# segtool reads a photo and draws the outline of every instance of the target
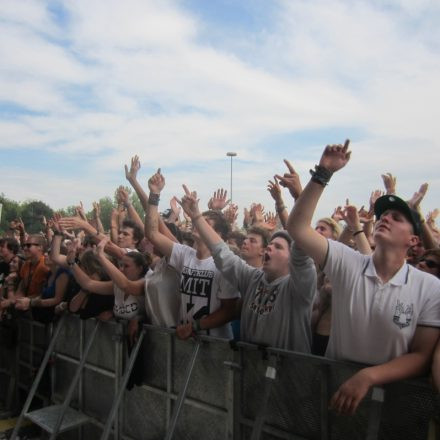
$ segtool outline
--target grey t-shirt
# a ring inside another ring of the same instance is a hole
[[[263,271],[250,266],[232,252],[225,243],[221,242],[214,246],[211,250],[216,266],[229,282],[239,290],[243,299],[240,331],[242,340],[253,343],[284,349],[308,353],[311,349],[311,331],[310,327],[312,304],[316,288],[316,270],[312,259],[305,255],[293,245],[291,250],[290,273],[269,283]]]

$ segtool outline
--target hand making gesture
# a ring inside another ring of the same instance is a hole
[[[327,145],[322,155],[320,161],[318,165],[333,173],[343,168],[348,162],[350,158],[351,153],[348,149],[350,141],[347,139],[344,144],[345,145],[339,144]]]

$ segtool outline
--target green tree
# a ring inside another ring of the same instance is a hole
[[[23,203],[21,207],[21,217],[24,223],[27,232],[32,233],[39,233],[42,229],[42,225],[41,220],[44,215],[49,220],[53,215],[53,211],[48,205],[41,201],[30,200]]]
[[[9,226],[9,222],[16,219],[21,216],[21,207],[19,203],[15,201],[8,199],[2,192],[0,195],[0,202],[2,205],[2,209],[0,227],[0,232],[2,235],[8,230]]]

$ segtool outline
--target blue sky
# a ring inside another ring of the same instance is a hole
[[[170,1],[128,0],[24,1],[3,0],[0,12],[0,156],[1,192],[15,200],[40,199],[57,209],[83,201],[87,209],[93,201],[113,193],[116,186],[124,183],[123,165],[136,153],[143,163],[139,178],[144,184],[155,169],[161,167],[168,183],[160,205],[164,210],[171,195],[180,195],[182,182],[198,190],[203,204],[217,187],[229,188],[229,150],[239,153],[234,160],[234,200],[241,209],[253,202],[262,202],[268,210],[274,208],[265,186],[273,174],[284,172],[283,158],[289,158],[305,183],[309,180],[308,170],[317,163],[324,145],[352,139],[352,162],[333,179],[319,207],[318,215],[327,215],[348,197],[356,205],[366,204],[371,190],[382,188],[381,173],[390,172],[398,177],[398,193],[407,198],[425,181],[431,185],[422,207],[427,211],[438,207],[440,133],[438,128],[440,93],[440,7],[437,1],[419,0],[358,1],[348,0],[242,0],[190,0]],[[287,206],[292,205],[286,193]]]

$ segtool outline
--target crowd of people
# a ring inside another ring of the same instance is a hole
[[[183,198],[170,200],[170,210],[159,214],[158,205],[166,179],[159,169],[148,181],[148,194],[137,180],[141,162],[136,155],[125,169],[126,178],[140,199],[145,215],[143,220],[132,205],[127,191],[122,186],[118,190],[119,207],[112,212],[110,231],[103,230],[99,206],[95,203],[93,218],[87,218],[80,205],[74,217],[62,217],[58,214],[47,221],[41,234],[27,234],[21,222],[11,222],[11,228],[0,241],[0,326],[9,326],[24,312],[41,321],[50,322],[62,313],[76,313],[83,319],[90,318],[128,320],[130,345],[135,341],[141,322],[173,328],[180,339],[187,339],[197,334],[203,334],[354,362],[368,365],[342,384],[331,399],[331,407],[341,413],[353,414],[371,387],[428,373],[431,366],[434,384],[440,388],[440,292],[440,232],[436,226],[437,209],[424,216],[420,207],[429,185],[423,184],[410,200],[404,201],[396,195],[396,178],[389,173],[382,175],[385,191],[375,190],[371,193],[368,210],[347,204],[312,225],[312,218],[320,196],[334,174],[346,166],[350,158],[349,141],[342,145],[327,145],[304,190],[296,172],[289,161],[285,161],[286,173],[274,175],[267,188],[274,200],[274,212],[266,212],[258,202],[244,210],[243,227],[237,225],[238,207],[228,202],[225,189],[215,191],[206,211],[200,208],[197,193],[184,186]],[[289,213],[283,198],[283,187],[288,190],[293,206]]]

